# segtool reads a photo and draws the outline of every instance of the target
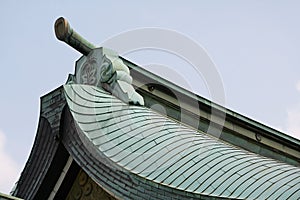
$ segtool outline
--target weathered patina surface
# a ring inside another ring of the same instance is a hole
[[[96,48],[79,37],[64,20],[60,19],[55,26],[60,27],[56,34],[63,40],[74,46],[85,55],[77,61],[74,75],[70,75],[67,84],[42,97],[39,124],[35,141],[31,153],[13,194],[24,199],[61,199],[77,197],[83,199],[87,199],[104,194],[103,198],[110,196],[117,199],[206,199],[239,198],[255,199],[260,198],[286,198],[297,199],[300,195],[299,183],[300,173],[300,141],[205,99],[173,84],[120,57],[113,51],[103,48]],[[144,98],[145,106],[128,105],[124,99],[103,86],[119,80],[131,83]],[[216,121],[211,121],[212,107],[226,114],[226,120],[219,139],[209,134],[206,127],[211,124],[218,126]],[[162,113],[151,106],[157,104],[164,106],[166,112]],[[105,75],[101,75],[101,64],[113,67],[104,69]],[[69,160],[73,160],[69,168],[66,168]],[[97,188],[93,193],[90,188]],[[190,104],[193,100],[197,104]],[[194,111],[200,109],[199,113]]]
[[[132,78],[130,74],[128,66],[123,63],[122,59],[120,59],[118,54],[112,50],[103,47],[97,48],[93,45],[83,38],[70,27],[69,23],[65,19],[61,17],[55,23],[55,32],[58,39],[65,42],[80,52],[84,55],[78,60],[76,65],[75,76],[71,76],[69,81],[81,84],[85,84],[98,86],[103,88],[119,98],[123,101],[127,103],[139,105],[144,105],[143,97],[136,92],[131,84],[132,84]]]
[[[80,132],[98,149],[99,153],[111,160],[112,166],[115,170],[127,171],[132,174],[145,178],[147,181],[165,185],[183,192],[188,192],[205,196],[220,197],[234,199],[273,199],[282,198],[287,199],[299,197],[300,193],[299,187],[300,181],[300,168],[252,153],[219,140],[200,131],[196,131],[144,107],[129,106],[99,88],[91,86],[70,84],[64,86],[69,108]]]

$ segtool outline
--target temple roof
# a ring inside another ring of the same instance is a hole
[[[100,155],[110,160],[113,168],[125,171],[146,179],[147,181],[156,183],[180,190],[207,196],[244,199],[269,198],[291,198],[299,197],[300,169],[284,163],[252,153],[227,143],[198,130],[193,129],[160,114],[148,108],[128,105],[99,88],[85,85],[65,85],[64,88],[66,93],[68,106],[79,129],[89,141],[86,145],[94,145]]]
[[[96,48],[75,32],[64,18],[59,18],[54,25],[57,38],[67,43],[84,54],[76,63],[74,74],[69,75],[67,83],[42,97],[38,129],[30,155],[12,195],[26,199],[96,199],[100,196],[109,199],[232,199],[295,199],[300,197],[300,141],[276,130],[239,114],[182,88],[126,60],[113,51],[102,47]],[[163,111],[154,106],[159,105],[163,107]]]
[[[125,64],[130,68],[133,79],[133,86],[143,97],[145,101],[145,106],[136,106],[125,103],[110,93],[97,86],[82,84],[76,84],[72,80],[41,98],[41,110],[38,130],[32,150],[13,195],[26,199],[59,199],[64,198],[74,175],[74,166],[78,165],[91,179],[109,195],[117,199],[163,199],[167,197],[175,199],[188,199],[193,198],[210,199],[229,198],[233,199],[282,198],[295,198],[300,196],[300,163],[299,140],[291,137],[194,94],[167,81],[133,64],[122,58]],[[220,127],[211,115],[222,115],[226,115],[224,126]],[[217,136],[208,131],[208,126],[219,127],[222,133]],[[155,104],[163,105],[166,113],[153,109]],[[200,108],[200,114],[194,111]],[[213,108],[216,112],[212,113]]]

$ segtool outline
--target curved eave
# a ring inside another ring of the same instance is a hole
[[[62,110],[65,105],[64,93],[62,87],[52,91],[50,95],[41,98],[41,109],[37,132],[33,146],[29,157],[14,190],[12,195],[25,199],[43,199],[47,198],[55,184],[68,158],[68,154],[61,143],[59,141],[59,129]]]
[[[196,199],[212,199],[212,198],[205,195],[194,194],[185,192],[156,183],[131,173],[131,172],[117,165],[104,155],[93,145],[90,142],[85,136],[83,132],[79,129],[68,107],[64,111],[64,121],[62,127],[63,143],[70,155],[76,162],[99,186],[116,199],[159,199],[164,200],[167,198],[180,200],[193,198]],[[215,197],[214,199],[222,199],[224,198]]]
[[[69,109],[74,120],[74,131],[71,135],[80,137],[83,145],[93,155],[94,163],[98,162],[97,166],[103,167],[95,170],[90,161],[86,161],[84,166],[85,155],[79,156],[78,161],[82,162],[82,168],[89,168],[91,175],[95,179],[101,175],[104,179],[100,184],[109,191],[114,191],[121,197],[131,197],[142,190],[147,194],[147,187],[157,191],[169,191],[169,195],[181,194],[186,197],[190,196],[234,198],[247,198],[251,199],[260,198],[297,198],[300,194],[300,169],[277,161],[257,155],[223,142],[205,134],[205,133],[190,129],[151,110],[143,107],[129,106],[99,88],[85,85],[65,85],[64,88]],[[74,147],[69,149],[74,156],[79,155]],[[127,192],[115,191],[125,187]],[[109,184],[110,175],[114,177],[113,182]],[[125,176],[124,180],[130,180],[124,183],[119,177]]]

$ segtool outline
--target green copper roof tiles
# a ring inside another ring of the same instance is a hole
[[[78,126],[92,144],[115,164],[135,175],[146,179],[148,184],[154,182],[184,191],[200,194],[230,198],[246,198],[250,199],[263,198],[292,198],[299,197],[300,169],[296,167],[246,151],[223,142],[204,133],[194,130],[144,107],[130,106],[122,102],[101,89],[86,85],[65,85],[64,87],[69,108]]]

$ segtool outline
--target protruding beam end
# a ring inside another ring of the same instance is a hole
[[[70,30],[70,26],[68,22],[65,18],[61,17],[57,19],[54,26],[55,30],[55,34],[58,39],[62,41],[66,41],[66,37],[67,39],[71,31]]]
[[[82,37],[76,32],[73,29],[65,18],[61,17],[57,19],[54,25],[55,32],[56,38],[64,42],[72,47],[84,55],[88,55],[91,50],[97,47],[90,43]]]

